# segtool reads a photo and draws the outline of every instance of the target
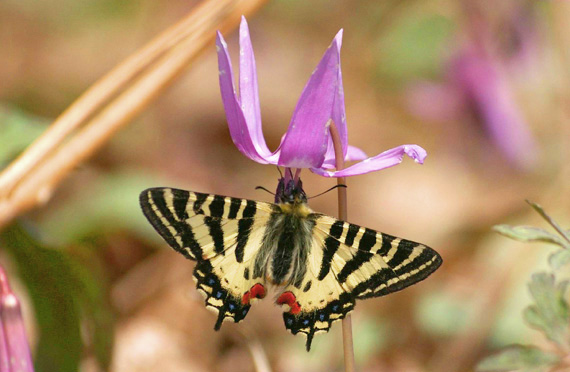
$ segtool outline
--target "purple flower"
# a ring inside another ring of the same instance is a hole
[[[514,68],[524,68],[535,47],[534,34],[528,26],[530,20],[524,24],[518,20],[511,20],[514,36],[519,42],[519,49],[508,59],[498,53],[492,53],[492,46],[497,41],[489,34],[487,22],[474,15],[471,20],[472,31],[469,40],[453,55],[448,64],[446,81],[442,83],[418,82],[408,92],[409,105],[412,112],[423,119],[439,121],[457,120],[463,123],[468,115],[479,121],[487,137],[509,162],[520,169],[527,170],[536,165],[537,149],[534,139],[522,112],[510,88],[506,73]]]
[[[0,265],[0,318],[1,322],[0,333],[0,372],[33,372],[34,370],[21,312],[19,301],[12,291],[8,283],[7,277],[2,267]]]
[[[508,83],[492,59],[475,49],[464,53],[453,62],[452,78],[459,90],[463,92],[468,103],[472,105],[483,120],[488,134],[509,161],[523,168],[533,165],[536,150],[534,142],[525,120],[509,88]]]
[[[400,164],[405,153],[419,163],[423,163],[427,151],[416,145],[404,145],[391,149],[368,159],[362,150],[348,145],[348,141],[340,60],[340,52],[342,37],[342,30],[337,34],[314,71],[304,89],[294,111],[289,127],[277,150],[273,152],[268,149],[263,135],[257,81],[256,66],[247,23],[243,16],[240,28],[240,46],[239,95],[235,87],[232,68],[227,45],[219,31],[216,42],[218,56],[220,89],[232,140],[239,150],[250,159],[263,164],[273,164],[289,168],[308,168],[314,173],[327,177],[343,177],[363,174]],[[329,128],[331,121],[336,125],[340,135],[343,153],[346,161],[361,161],[340,171],[333,171],[335,163],[335,155]]]

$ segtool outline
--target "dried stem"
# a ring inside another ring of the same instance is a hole
[[[345,372],[354,372],[355,370],[354,350],[352,330],[351,315],[348,313],[342,321],[343,347],[344,357]],[[339,133],[335,123],[331,120],[329,120],[331,135],[335,152],[336,168],[337,171],[344,168],[344,156]],[[338,215],[340,220],[347,221],[347,191],[346,187],[337,187],[338,197]],[[337,185],[346,185],[346,179],[343,177],[337,179]]]
[[[60,181],[111,138],[118,130],[128,123],[168,87],[200,52],[212,44],[217,29],[226,31],[237,26],[241,15],[252,13],[267,0],[205,0],[181,21],[167,30],[96,83],[88,90],[59,117],[42,136],[0,174],[0,228],[17,216],[39,204],[47,201]]]

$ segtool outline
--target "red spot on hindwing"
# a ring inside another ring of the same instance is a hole
[[[251,298],[257,298],[261,299],[265,297],[266,293],[264,286],[261,284],[258,283],[253,286],[252,286],[250,290],[250,294]]]
[[[296,297],[295,296],[292,292],[288,291],[283,293],[279,296],[277,300],[277,304],[281,305],[286,304],[290,307],[289,313],[293,314],[297,314],[299,313],[301,309],[300,304],[296,301]]]
[[[253,286],[242,296],[242,304],[245,305],[249,304],[251,299],[257,298],[260,299],[264,298],[266,294],[266,291],[263,285],[259,283],[258,283]]]

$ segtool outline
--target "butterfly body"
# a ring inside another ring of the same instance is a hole
[[[307,337],[308,350],[314,334],[328,331],[333,323],[343,318],[352,310],[357,299],[381,296],[402,289],[427,277],[441,264],[441,257],[429,247],[342,221],[312,211],[307,204],[307,199],[300,184],[285,184],[282,179],[279,185],[275,204],[168,188],[155,188],[142,191],[140,199],[143,212],[154,227],[173,248],[188,258],[197,261],[194,271],[194,278],[198,289],[205,297],[206,306],[218,313],[215,329],[219,329],[224,320],[229,319],[238,322],[246,316],[253,300],[265,297],[269,285],[277,286],[279,293],[275,302],[283,306],[285,326],[293,333],[304,333]]]
[[[306,275],[306,262],[312,243],[312,232],[315,225],[315,214],[304,204],[293,205],[287,204],[277,204],[267,223],[266,230],[263,241],[255,260],[254,273],[254,278],[263,277],[269,282],[276,285],[294,285],[298,287]]]

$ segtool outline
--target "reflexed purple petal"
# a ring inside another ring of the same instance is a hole
[[[426,151],[421,147],[417,145],[401,145],[401,146],[388,150],[380,154],[357,163],[340,171],[329,171],[317,168],[311,168],[311,171],[319,175],[326,177],[343,177],[359,175],[388,168],[399,164],[403,159],[404,155],[407,155],[417,163],[423,164],[424,159],[427,155]]]
[[[239,33],[240,45],[239,59],[240,63],[239,76],[240,103],[253,143],[265,153],[270,153],[263,136],[257,80],[256,65],[248,27],[246,19],[242,16]]]
[[[8,283],[6,275],[2,267],[0,267],[0,315],[2,331],[0,337],[4,337],[4,341],[0,341],[0,346],[5,347],[5,350],[1,350],[8,360],[8,365],[0,365],[1,371],[9,371],[34,372],[31,355],[22,317],[19,301],[13,293]],[[0,358],[0,362],[5,363],[4,358]]]
[[[345,161],[358,161],[366,159],[368,156],[360,149],[354,146],[348,145],[347,152],[345,157]],[[327,152],[327,156],[321,168],[331,169],[336,167],[334,152],[330,158]]]
[[[256,143],[252,137],[237,96],[233,80],[233,74],[230,57],[227,49],[227,45],[220,32],[217,32],[216,45],[218,55],[219,75],[219,80],[222,99],[231,136],[234,143],[239,150],[249,158],[262,164],[275,163],[271,154],[263,141],[263,144]]]
[[[366,153],[362,150],[359,148],[354,146],[348,145],[347,152],[345,156],[345,161],[358,161],[366,159],[368,157]]]
[[[340,72],[340,42],[342,35],[342,30],[337,35],[317,66],[303,91],[295,109],[292,119],[285,137],[281,145],[281,152],[278,164],[282,166],[297,168],[303,168],[320,167],[324,161],[329,141],[329,130],[326,124],[334,115],[338,116],[342,110],[338,108],[341,102],[341,92],[342,87],[339,82]],[[343,130],[342,119],[338,125],[339,132],[345,132],[342,136],[346,137],[346,125]]]

